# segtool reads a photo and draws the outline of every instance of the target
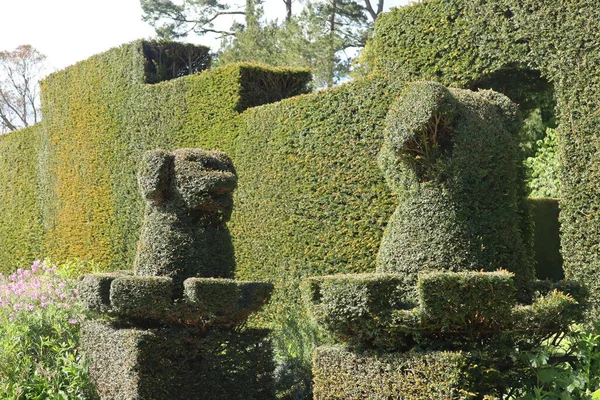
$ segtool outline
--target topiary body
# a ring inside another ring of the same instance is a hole
[[[419,272],[431,270],[464,271],[492,271],[502,268],[514,273],[516,286],[521,298],[527,295],[527,288],[533,277],[533,267],[527,261],[525,245],[519,222],[519,186],[518,171],[519,153],[517,141],[518,121],[516,117],[517,106],[503,95],[490,91],[475,92],[448,88],[433,82],[416,82],[408,86],[390,110],[386,122],[384,143],[379,155],[379,162],[388,183],[399,196],[400,203],[390,220],[383,237],[377,260],[377,272],[400,274],[413,299]]]
[[[230,219],[233,206],[232,193],[237,184],[237,176],[230,158],[222,152],[193,149],[178,149],[171,153],[164,150],[155,150],[145,153],[138,174],[138,181],[140,190],[147,203],[145,215],[141,231],[134,267],[136,275],[166,276],[172,278],[176,289],[176,293],[181,293],[184,280],[191,277],[207,277],[232,278],[235,266],[234,253],[230,235],[225,223]]]

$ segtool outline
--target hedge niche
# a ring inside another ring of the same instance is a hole
[[[600,222],[597,211],[600,205],[597,194],[600,190],[600,171],[594,166],[599,164],[600,86],[598,67],[600,63],[600,34],[597,28],[600,12],[596,2],[591,0],[566,1],[524,0],[507,0],[457,1],[431,0],[394,10],[381,16],[377,21],[374,38],[370,49],[375,70],[393,79],[398,76],[408,79],[430,79],[449,85],[465,88],[474,88],[491,76],[511,76],[510,72],[533,71],[554,85],[558,126],[561,191],[561,244],[566,277],[580,281],[589,286],[592,304],[599,304],[600,282]],[[502,90],[501,83],[490,86],[497,90]]]
[[[502,397],[526,384],[532,377],[527,374],[528,366],[516,353],[537,347],[548,335],[564,332],[580,315],[581,294],[576,285],[553,285],[535,282],[526,232],[522,231],[523,180],[519,178],[518,122],[515,105],[506,96],[487,90],[477,92],[447,88],[436,82],[416,82],[407,85],[389,111],[386,120],[383,145],[379,155],[380,167],[400,201],[385,230],[377,259],[377,274],[343,274],[307,278],[301,286],[304,301],[313,319],[345,347],[317,348],[313,360],[315,392],[322,399],[396,398],[431,398],[433,392],[449,398],[481,398],[486,395]],[[348,374],[355,374],[364,380],[348,379]],[[393,387],[392,381],[403,382]]]
[[[229,260],[233,257],[231,244],[225,224],[232,211],[232,193],[238,181],[231,160],[223,153],[188,148],[173,151],[157,150],[147,152],[142,159],[138,176],[140,192],[148,203],[133,273],[85,275],[80,283],[81,297],[89,310],[103,313],[109,317],[85,322],[82,327],[82,347],[89,361],[89,373],[102,399],[268,399],[274,397],[272,354],[266,331],[253,329],[245,330],[235,329],[244,324],[251,312],[259,311],[269,299],[274,285],[260,282],[239,282],[218,277],[233,275],[234,264],[222,264],[223,259]]]

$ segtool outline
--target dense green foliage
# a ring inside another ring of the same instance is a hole
[[[453,271],[476,270],[494,271],[503,267],[514,273],[519,297],[526,300],[529,284],[533,278],[532,249],[528,248],[528,232],[523,232],[520,220],[519,206],[528,205],[522,197],[524,182],[519,181],[519,153],[517,135],[516,107],[508,98],[492,91],[476,92],[446,88],[435,82],[417,82],[407,86],[389,112],[386,121],[384,144],[379,155],[380,165],[388,183],[399,196],[399,204],[388,224],[378,253],[377,272],[396,273],[402,277],[407,291],[414,290],[419,272],[430,270],[448,270]]]
[[[434,387],[447,382],[448,375],[460,377],[460,381],[450,380],[454,393],[450,398],[460,398],[459,393],[469,398],[480,398],[484,395],[494,395],[502,398],[529,390],[536,383],[535,375],[522,353],[540,351],[540,345],[547,338],[562,335],[574,321],[581,317],[579,303],[568,292],[580,299],[577,286],[559,286],[557,291],[548,283],[539,286],[540,292],[531,305],[517,304],[512,273],[505,271],[491,272],[429,272],[420,276],[418,284],[419,306],[408,309],[401,299],[398,276],[380,274],[338,275],[310,278],[303,283],[304,298],[315,321],[330,332],[345,348],[332,353],[329,346],[321,346],[316,349],[313,367],[315,378],[315,392],[326,398],[355,398],[356,393],[368,393],[367,398],[399,398],[388,393],[411,393],[409,388],[387,387],[387,379],[412,382],[413,376],[426,374],[420,378]],[[462,355],[463,363],[458,365],[448,361],[440,382],[426,373],[440,350]],[[424,389],[419,383],[414,382],[410,385],[416,391]],[[411,359],[410,366],[400,367],[407,359]]]
[[[376,70],[390,77],[400,76],[407,79],[433,79],[445,84],[466,88],[477,87],[478,83],[501,71],[512,70],[536,70],[554,85],[558,126],[561,192],[561,240],[566,276],[584,282],[590,286],[594,305],[598,302],[600,261],[600,224],[597,213],[599,207],[600,173],[596,167],[600,144],[597,128],[600,124],[600,82],[597,68],[600,63],[600,43],[597,22],[600,18],[600,9],[594,1],[497,0],[467,1],[430,0],[386,13],[379,18],[370,52],[373,56]],[[491,85],[499,91],[503,88]]]
[[[527,181],[531,197],[538,198],[548,197],[555,198],[561,197],[560,184],[558,177],[559,165],[558,152],[558,142],[556,136],[556,130],[549,128],[546,131],[546,136],[542,139],[536,141],[536,152],[525,160],[525,164],[528,174]]]
[[[172,278],[157,276],[138,276],[121,273],[111,273],[109,274],[90,274],[83,276],[79,284],[79,291],[82,302],[89,311],[107,314],[114,320],[129,324],[133,323],[146,327],[168,324],[183,325],[192,325],[201,331],[213,326],[228,327],[236,326],[245,322],[250,314],[261,310],[270,298],[274,286],[269,283],[236,281],[231,279],[191,278],[184,282],[183,295],[174,295],[174,286]]]
[[[446,273],[430,273],[421,275],[418,282],[419,302],[427,324],[436,326],[443,332],[464,331],[468,329],[492,331],[510,325],[512,315],[511,310],[515,303],[515,289],[513,275],[505,271],[499,271],[486,274],[469,272],[460,274]]]
[[[324,400],[329,399],[375,399],[379,400],[400,398],[408,400],[419,400],[427,398],[452,399],[466,398],[461,396],[458,389],[463,383],[461,373],[467,362],[465,355],[459,352],[441,352],[393,354],[371,351],[357,353],[338,346],[322,346],[316,350],[313,362],[314,384],[314,399]]]
[[[436,271],[420,274],[416,289],[418,304],[407,303],[405,299],[407,290],[400,276],[389,274],[341,274],[307,278],[302,285],[303,298],[314,321],[327,331],[339,342],[357,348],[372,347],[394,351],[405,351],[415,346],[453,349],[458,346],[466,350],[475,343],[483,343],[496,340],[502,336],[527,336],[528,346],[536,344],[535,338],[544,337],[551,334],[564,332],[581,314],[578,301],[582,298],[578,285],[539,283],[536,288],[536,297],[531,304],[517,303],[514,274],[502,270],[494,272],[456,272]]]
[[[287,371],[308,369],[316,335],[300,303],[298,287],[302,277],[335,273],[356,273],[374,271],[375,259],[383,229],[394,207],[394,201],[377,166],[376,157],[382,142],[382,129],[386,113],[397,92],[395,87],[379,79],[352,83],[244,112],[245,134],[239,136],[234,160],[240,181],[231,226],[238,266],[237,276],[244,279],[273,281],[277,287],[266,316],[272,322],[278,338],[276,352]]]
[[[417,328],[418,315],[408,312],[415,304],[405,304],[405,291],[402,287],[402,279],[392,274],[339,274],[320,277],[307,278],[301,285],[301,289],[304,302],[312,318],[338,341],[356,347],[364,346],[393,349],[406,348],[411,341],[407,339],[405,332],[394,332],[394,314],[406,310],[405,316],[413,321],[411,328]]]
[[[531,371],[535,374],[536,380],[531,386],[524,390],[519,398],[526,400],[559,399],[586,400],[600,398],[600,334],[598,324],[596,323],[591,326],[586,327],[578,325],[574,325],[564,338],[556,338],[536,351],[522,354],[528,363]]]
[[[484,0],[480,2],[431,0],[382,15],[370,52],[377,72],[383,76],[245,111],[250,107],[305,92],[308,73],[236,65],[149,86],[145,85],[147,61],[140,43],[109,51],[51,76],[43,83],[44,123],[26,138],[1,137],[3,179],[9,179],[8,188],[26,187],[24,201],[4,191],[2,206],[18,212],[2,225],[2,248],[41,250],[60,259],[75,257],[94,259],[111,269],[131,266],[144,205],[138,198],[134,173],[138,159],[146,149],[185,147],[219,148],[232,156],[242,183],[234,199],[236,206],[230,226],[241,278],[274,280],[279,288],[269,315],[288,339],[278,354],[284,357],[303,357],[315,336],[302,325],[303,313],[296,307],[298,283],[301,277],[328,273],[372,271],[381,233],[396,203],[385,186],[374,160],[383,140],[382,123],[402,81],[425,78],[460,87],[475,88],[499,71],[537,70],[554,85],[558,108],[562,189],[562,244],[567,276],[589,283],[593,296],[597,296],[595,271],[599,270],[598,182],[597,168],[600,85],[597,78],[599,10],[592,1]],[[5,172],[10,170],[13,156],[19,158],[17,165],[24,165],[28,157],[37,161],[37,169],[24,168],[40,185],[32,186]],[[285,88],[272,97],[266,96],[272,87]],[[21,142],[26,154],[11,150]],[[39,245],[43,233],[46,246]]]

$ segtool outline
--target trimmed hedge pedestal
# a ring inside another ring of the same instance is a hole
[[[313,356],[313,366],[315,399],[373,399],[478,398],[482,394],[497,394],[523,380],[526,367],[518,357],[519,350],[526,351],[553,333],[564,331],[580,314],[578,303],[572,296],[579,296],[577,288],[544,283],[539,285],[539,296],[529,305],[517,303],[513,274],[507,271],[489,272],[440,272],[422,273],[417,284],[418,304],[413,307],[403,301],[404,294],[399,276],[387,274],[337,275],[309,278],[302,283],[303,298],[314,320],[344,346],[318,347]]]
[[[171,153],[161,150],[147,152],[142,161],[138,178],[141,191],[147,201],[147,210],[133,273],[128,272],[86,275],[80,282],[80,295],[89,310],[99,313],[101,317],[83,324],[81,344],[89,362],[89,373],[102,399],[186,400],[195,398],[210,399],[268,399],[274,397],[272,351],[265,330],[239,330],[250,314],[260,310],[269,299],[274,286],[269,283],[236,281],[228,278],[233,272],[234,265],[231,242],[225,226],[232,209],[231,195],[237,180],[231,161],[225,154],[194,149],[180,149]]]
[[[502,398],[511,390],[518,389],[534,378],[522,353],[534,349],[549,337],[564,330],[581,316],[580,302],[585,298],[579,286],[566,282],[554,284],[535,280],[528,206],[520,177],[516,106],[505,96],[489,91],[474,92],[447,88],[434,82],[417,82],[407,86],[387,116],[384,143],[379,156],[380,165],[388,183],[401,200],[386,228],[377,259],[377,274],[319,276],[305,279],[301,286],[303,299],[314,321],[341,345],[318,347],[313,356],[314,391],[316,399],[481,399]]]

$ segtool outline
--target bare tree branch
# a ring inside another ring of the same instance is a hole
[[[375,22],[379,14],[383,11],[384,1],[385,0],[378,0],[377,5],[377,9],[375,10],[372,5],[371,0],[364,0],[365,2],[365,7],[372,19],[374,23]]]
[[[39,98],[37,86],[38,80],[45,69],[44,62],[46,57],[31,46],[23,44],[12,51],[0,51],[0,132],[12,131],[35,124],[39,121]]]

